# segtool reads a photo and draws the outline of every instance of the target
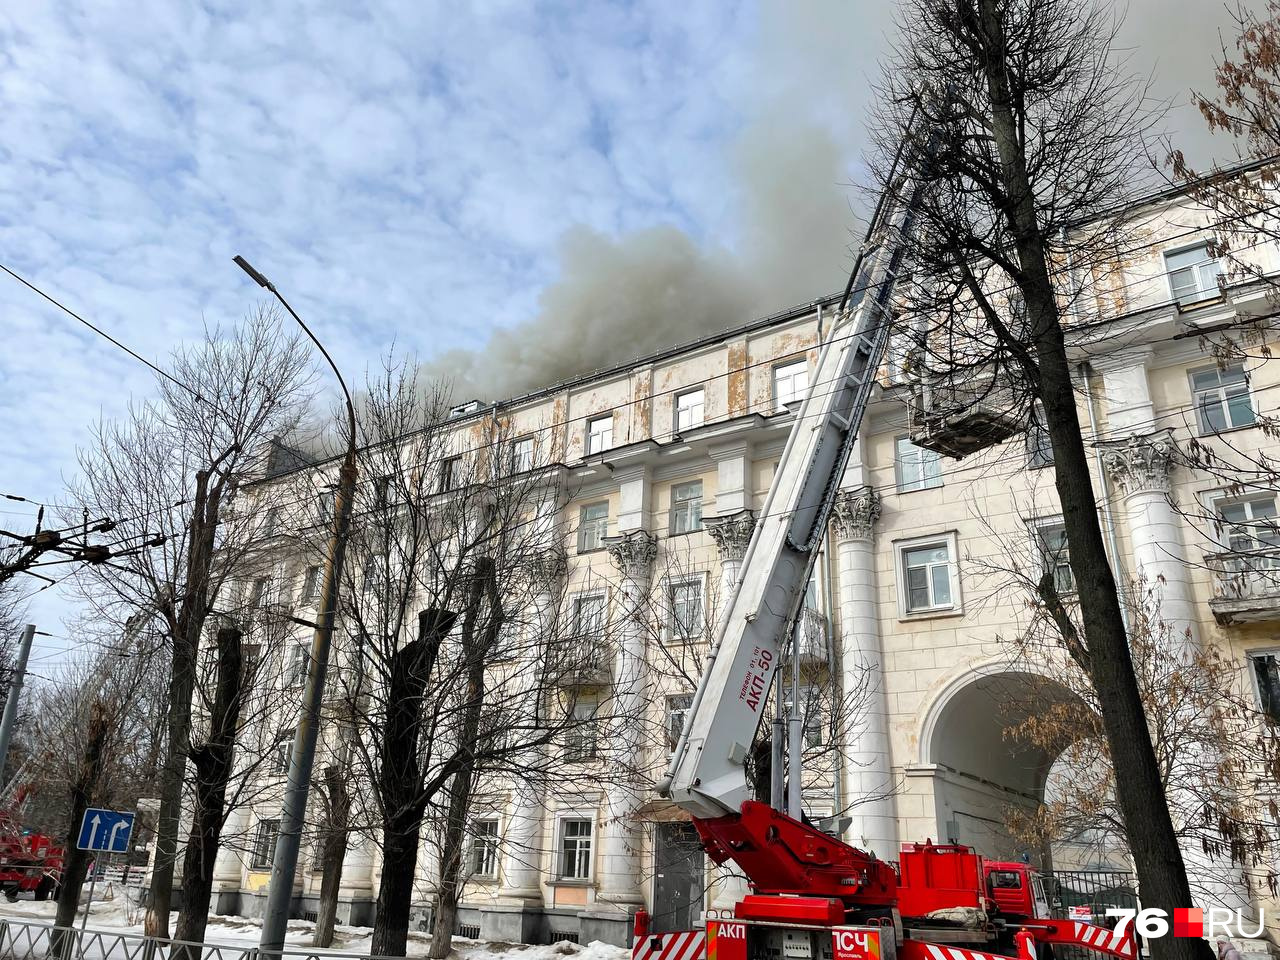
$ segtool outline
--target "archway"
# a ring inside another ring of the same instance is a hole
[[[934,703],[925,720],[920,742],[921,760],[932,773],[937,839],[970,845],[983,855],[995,859],[1026,859],[1043,868],[1050,867],[1050,851],[1029,848],[1011,834],[1006,824],[1011,806],[1034,810],[1043,798],[1047,776],[1057,756],[1005,734],[1010,727],[1054,704],[1072,699],[1075,695],[1054,679],[1034,672],[1000,667],[972,671],[949,685]]]

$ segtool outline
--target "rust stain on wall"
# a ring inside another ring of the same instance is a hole
[[[747,343],[744,339],[729,343],[727,353],[727,363],[728,415],[732,417],[747,414],[749,407],[747,364]]]
[[[632,379],[633,412],[631,420],[635,431],[628,439],[633,442],[651,436],[651,420],[653,375],[651,370],[638,371]]]

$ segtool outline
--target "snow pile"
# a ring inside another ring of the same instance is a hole
[[[597,941],[582,946],[565,941],[547,945],[529,945],[516,943],[484,941],[453,937],[453,960],[609,960],[628,960],[629,950]],[[319,953],[359,954],[368,955],[372,941],[372,928],[337,925],[333,946],[323,951],[310,946],[315,923],[302,920],[290,920],[286,937],[286,949],[302,948]],[[142,935],[142,918],[133,899],[117,896],[106,902],[95,900],[88,924],[90,930],[117,934]],[[206,932],[206,943],[241,947],[257,944],[261,931],[261,920],[229,915],[210,915]],[[0,900],[0,917],[23,921],[52,923],[57,906],[52,901],[19,900],[11,903]],[[431,937],[425,933],[411,931],[408,936],[407,956],[424,957],[428,953]],[[171,928],[177,917],[176,912],[171,919]]]

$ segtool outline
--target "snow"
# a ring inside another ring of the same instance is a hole
[[[582,946],[565,941],[546,945],[530,945],[515,943],[472,940],[454,936],[451,958],[455,960],[617,960],[628,960],[629,950],[597,941]],[[119,887],[96,893],[88,925],[89,930],[111,935],[142,936],[142,917],[132,890],[125,896]],[[314,922],[291,919],[286,939],[286,950],[305,949],[308,953],[369,955],[372,939],[372,928],[337,925],[333,947],[322,950],[310,946]],[[261,929],[260,920],[235,916],[210,915],[205,943],[241,949],[257,944]],[[52,923],[57,908],[52,901],[21,900],[11,903],[0,900],[0,919],[12,919],[21,922]],[[424,957],[429,949],[430,938],[428,934],[411,931],[408,935],[407,956]],[[176,922],[177,913],[172,915],[171,925]]]

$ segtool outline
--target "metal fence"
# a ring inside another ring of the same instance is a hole
[[[363,960],[402,960],[402,958],[383,958],[331,950],[290,946],[282,951],[263,952],[254,944],[224,945],[209,943],[194,943],[113,932],[60,927],[47,924],[0,918],[0,960],[322,960],[340,960],[359,957]]]
[[[1103,926],[1114,927],[1116,919],[1105,916],[1108,908],[1138,909],[1135,876],[1129,871],[1056,871],[1045,875],[1046,894],[1054,917],[1081,920]],[[1057,945],[1054,949],[1057,960],[1109,960],[1108,955],[1084,947]]]

